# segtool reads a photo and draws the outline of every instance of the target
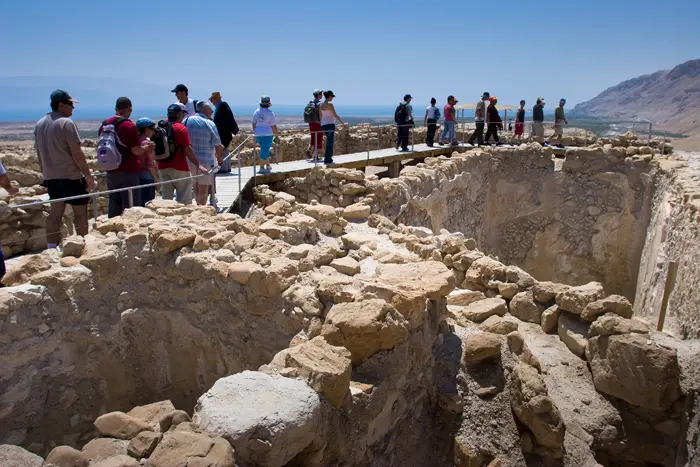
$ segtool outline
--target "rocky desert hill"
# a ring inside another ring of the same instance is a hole
[[[648,119],[671,131],[692,135],[700,135],[700,59],[685,62],[670,70],[665,70],[627,80],[607,89],[593,99],[575,106],[572,114],[584,116],[626,119],[639,118]]]

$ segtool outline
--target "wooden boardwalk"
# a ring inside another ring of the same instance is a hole
[[[238,201],[239,194],[255,185],[266,184],[292,177],[302,177],[315,167],[313,161],[298,160],[273,164],[271,172],[253,175],[253,167],[242,167],[240,179],[240,190],[238,171],[234,161],[232,161],[232,172],[228,174],[217,174],[216,180],[218,204],[220,208],[231,207]],[[369,166],[389,166],[391,171],[392,163],[395,168],[402,161],[444,155],[451,155],[455,150],[473,148],[468,144],[453,146],[439,146],[429,147],[425,144],[416,144],[412,151],[406,152],[399,151],[394,148],[382,149],[334,156],[334,164],[329,167],[342,168],[363,168]],[[503,145],[502,147],[516,147]]]

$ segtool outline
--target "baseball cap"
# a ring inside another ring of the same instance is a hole
[[[260,100],[260,105],[267,105],[271,104],[271,99],[269,96],[265,95],[263,95]]]
[[[407,94],[404,96],[404,100],[411,99],[412,99],[412,96],[409,94]]]
[[[168,115],[180,113],[178,112],[185,112],[187,111],[185,105],[181,103],[176,103],[170,105],[167,110],[168,114]]]
[[[316,89],[313,91],[313,95],[315,96],[319,94],[322,94],[323,92],[324,91],[320,89]]]
[[[155,125],[155,122],[151,119],[147,117],[144,117],[137,119],[135,123],[137,128],[140,129],[147,128]]]
[[[183,84],[177,84],[174,89],[171,90],[171,92],[175,92],[182,91],[188,92],[188,88]]]
[[[488,92],[484,92],[482,95],[482,99],[490,98],[490,93]]]
[[[566,103],[566,99],[565,98],[561,98],[560,101],[560,102],[565,103]]]
[[[57,89],[51,93],[50,98],[52,104],[63,102],[68,102],[79,103],[79,101],[72,98],[67,92],[63,90]]]

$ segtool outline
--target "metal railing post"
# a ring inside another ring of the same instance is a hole
[[[367,165],[369,165],[370,155],[370,149],[371,129],[371,124],[372,123],[368,124],[367,135]]]
[[[242,212],[242,176],[241,172],[242,172],[241,160],[240,151],[240,147],[237,152],[238,166],[238,192],[239,208],[239,212],[243,213]]]
[[[256,186],[257,164],[257,140],[254,140],[253,153],[253,186]]]
[[[415,134],[414,136],[415,125],[411,125],[411,147],[411,151],[414,152],[414,150]]]
[[[650,144],[652,137],[652,123],[650,120],[649,125],[648,141]]]
[[[91,198],[93,214],[94,221],[93,224],[93,231],[96,227],[98,215],[98,212],[97,195],[92,195]]]
[[[128,193],[128,208],[133,207],[133,193],[131,188],[129,188]]]

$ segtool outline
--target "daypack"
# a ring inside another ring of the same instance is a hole
[[[118,146],[126,147],[120,140],[117,131],[118,126],[126,120],[125,118],[119,118],[111,124],[107,124],[105,120],[102,124],[102,130],[99,136],[97,147],[97,161],[98,165],[102,170],[109,171],[115,170],[122,164],[123,156]]]
[[[407,105],[404,103],[400,103],[397,107],[395,111],[395,123],[399,124],[403,124],[407,123],[407,116],[408,114],[407,109]]]
[[[161,120],[157,123],[152,140],[155,144],[154,153],[154,158],[158,161],[164,162],[170,160],[175,156],[177,148],[175,144],[172,124],[169,121]]]
[[[436,105],[435,110],[434,120],[439,121],[441,117],[441,114],[439,109]]]
[[[314,101],[310,101],[304,109],[304,119],[305,123],[316,123],[320,122],[320,108],[318,104]]]

